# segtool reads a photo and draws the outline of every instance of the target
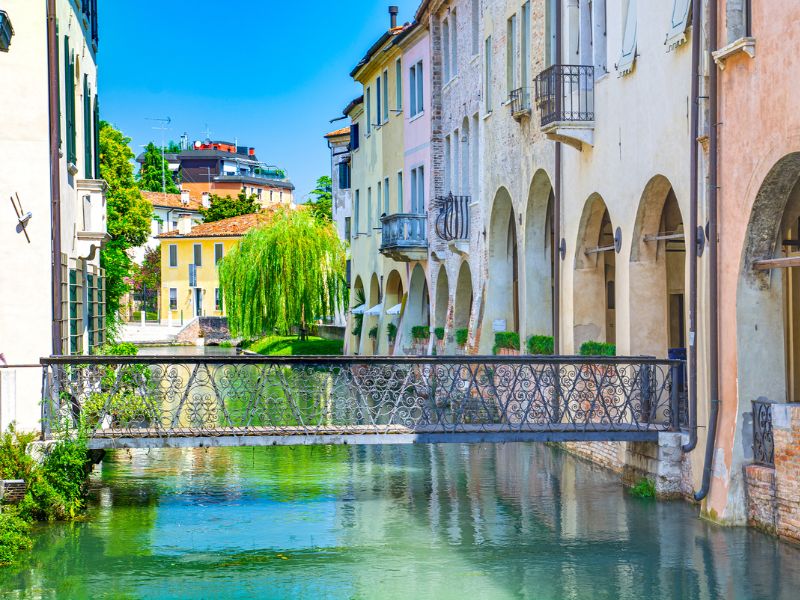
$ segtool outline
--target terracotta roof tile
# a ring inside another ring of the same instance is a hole
[[[188,234],[180,234],[178,230],[163,233],[156,237],[162,239],[187,238],[226,237],[239,237],[244,235],[252,228],[268,223],[272,216],[272,212],[262,212],[258,213],[242,215],[209,223],[204,223],[194,226]]]
[[[345,128],[338,129],[334,131],[328,133],[323,137],[328,138],[335,137],[343,135],[349,135],[350,131],[350,127],[343,127]]]
[[[195,198],[190,198],[189,203],[185,206],[181,201],[181,194],[172,194],[159,192],[145,191],[141,191],[142,196],[155,207],[177,208],[195,211],[199,211],[201,206],[201,201]]]

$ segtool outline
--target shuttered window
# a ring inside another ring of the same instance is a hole
[[[94,179],[101,179],[100,164],[100,118],[99,101],[95,93],[94,100],[93,116],[94,136],[93,140],[94,146]]]
[[[74,58],[70,52],[68,35],[64,40],[65,82],[65,98],[66,130],[67,161],[73,164],[77,163],[76,148],[75,106],[75,65]]]
[[[194,244],[193,247],[194,265],[198,267],[202,266],[202,244]]]
[[[173,244],[169,244],[169,267],[178,267],[177,249],[177,245]]]
[[[617,66],[618,76],[622,76],[630,73],[633,69],[636,55],[637,37],[637,0],[629,0],[626,22],[623,38],[621,54]]]
[[[359,148],[359,127],[358,123],[353,123],[350,127],[350,149],[355,150]]]
[[[84,140],[84,177],[88,179],[92,178],[93,169],[94,165],[92,156],[93,144],[92,128],[93,118],[91,107],[91,97],[89,91],[89,87],[88,76],[85,75],[83,89],[83,114]]]
[[[402,75],[401,60],[397,59],[395,64],[396,94],[396,108],[399,112],[402,108]]]
[[[671,17],[670,27],[667,33],[665,45],[666,44],[670,50],[686,42],[686,38],[685,32],[690,23],[691,11],[691,0],[673,0],[673,7]]]

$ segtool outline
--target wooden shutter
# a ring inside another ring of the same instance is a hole
[[[94,100],[93,118],[94,132],[94,179],[101,179],[100,164],[100,118],[99,101],[95,93]]]
[[[670,50],[686,42],[686,38],[685,32],[690,22],[692,0],[674,0],[670,25],[666,38],[665,43]]]
[[[637,0],[629,0],[628,11],[622,44],[622,48],[620,58],[616,66],[619,77],[629,73],[633,70],[636,55],[637,35]]]
[[[91,99],[89,89],[88,75],[85,75],[83,89],[83,105],[84,149],[84,177],[88,179],[92,178],[93,167],[92,150],[93,146],[92,127],[93,118],[91,108]]]

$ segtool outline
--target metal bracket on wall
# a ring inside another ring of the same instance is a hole
[[[704,250],[705,246],[706,232],[702,226],[697,226],[697,256],[702,257]]]
[[[559,245],[559,252],[561,260],[564,260],[566,255],[566,242],[565,238],[562,238]]]
[[[32,213],[30,212],[24,213],[17,192],[10,199],[18,219],[18,223],[17,232],[23,232],[29,244],[32,243],[26,228],[28,223],[32,217]]]

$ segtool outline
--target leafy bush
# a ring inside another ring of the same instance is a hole
[[[113,343],[109,342],[101,346],[95,350],[95,354],[106,356],[136,356],[138,353],[138,348],[135,344],[128,342]]]
[[[427,340],[429,337],[429,327],[424,325],[417,326],[413,326],[411,330],[411,334],[413,339],[419,341]]]
[[[231,348],[233,347],[233,343],[231,341],[227,340],[223,340],[217,345],[221,348]]]
[[[145,311],[145,317],[146,321],[154,321],[158,320],[158,313],[150,311]],[[141,319],[141,311],[132,311],[131,322],[139,322]]]
[[[616,348],[615,344],[603,342],[587,341],[581,345],[579,354],[582,356],[616,356]]]
[[[466,328],[460,328],[455,331],[455,340],[458,346],[464,347],[468,340],[469,334],[469,330]]]
[[[520,339],[518,333],[505,331],[506,332],[495,332],[495,342],[492,353],[497,354],[500,349],[520,350]]]
[[[538,355],[552,355],[554,352],[554,340],[552,336],[540,335],[532,335],[527,341],[527,350],[529,354]]]
[[[377,339],[378,335],[378,326],[376,325],[369,330],[368,335],[369,337],[373,339]]]
[[[445,331],[443,327],[437,327],[433,330],[435,335],[438,340],[442,340],[444,339]]]
[[[85,401],[83,407],[83,414],[88,426],[95,428],[106,415],[110,416],[114,425],[126,425],[138,420],[146,421],[157,412],[152,403],[141,395],[140,390],[147,387],[152,373],[146,364],[129,364],[116,367],[112,365],[101,366],[100,391],[91,393]],[[134,356],[138,354],[138,348],[135,344],[123,342],[105,344],[97,350],[97,354],[112,356]]]
[[[655,498],[656,494],[654,481],[644,478],[641,479],[629,490],[631,495],[641,498]]]
[[[388,323],[386,328],[387,332],[388,339],[390,342],[394,342],[396,338],[397,334],[397,327],[393,322]]]
[[[32,541],[29,534],[31,526],[30,522],[19,516],[17,507],[4,507],[2,513],[0,513],[0,565],[8,565],[13,563],[20,552],[32,548]]]

